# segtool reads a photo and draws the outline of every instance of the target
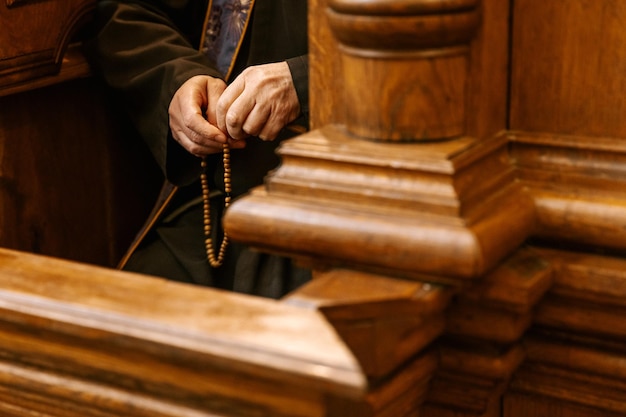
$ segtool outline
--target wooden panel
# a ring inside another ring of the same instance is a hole
[[[495,0],[482,0],[481,4],[482,20],[470,49],[470,64],[469,68],[467,116],[466,123],[466,134],[478,138],[487,138],[505,129],[507,125],[509,52],[509,1]]]
[[[373,378],[382,378],[396,370],[417,352],[421,351],[442,333],[445,326],[442,313],[453,292],[448,288],[417,282],[400,280],[346,270],[332,270],[327,272],[315,274],[314,279],[285,298],[285,302],[321,311],[337,331],[360,362],[364,373]]]
[[[147,157],[147,149],[114,107],[108,105],[108,97],[93,79],[85,78],[17,94],[0,97],[0,207],[0,246],[110,266],[116,264],[152,205],[161,181],[157,168]]]
[[[95,6],[96,0],[46,0],[42,1],[10,0],[0,1],[0,88],[29,80],[40,76],[52,74],[59,71],[64,53],[72,37],[76,31],[89,17]]]
[[[345,119],[345,109],[346,105],[343,96],[335,93],[341,88],[342,82],[341,74],[343,73],[342,65],[338,49],[338,44],[331,32],[326,13],[326,6],[329,0],[309,0],[309,25],[310,87],[310,125],[312,130],[333,123],[343,123]]]
[[[513,49],[511,78],[511,117],[510,125],[511,129],[595,136],[625,137],[626,91],[626,32],[623,25],[626,20],[626,3],[621,0],[571,0],[567,1],[515,0],[513,15]]]
[[[538,398],[528,395],[514,394],[506,397],[503,403],[503,416],[510,417],[586,417],[623,417],[623,414],[615,413],[608,413],[604,410],[600,411],[592,408],[579,406],[574,404],[561,401],[554,401],[543,398]]]

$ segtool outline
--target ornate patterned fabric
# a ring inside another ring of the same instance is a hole
[[[254,0],[212,0],[204,27],[204,36],[202,44],[202,50],[216,65],[218,69],[225,78],[228,78],[232,69],[233,59],[241,43],[251,12]]]

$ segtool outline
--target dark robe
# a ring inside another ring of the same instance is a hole
[[[231,242],[224,265],[215,269],[208,265],[204,244],[199,182],[200,160],[183,149],[171,136],[168,121],[168,106],[175,92],[187,80],[196,75],[222,76],[198,49],[208,2],[203,0],[117,1],[99,1],[92,35],[84,43],[87,57],[95,70],[115,93],[161,168],[166,181],[167,206],[157,203],[158,217],[148,220],[124,265],[124,269],[160,276],[175,280],[276,298],[283,295],[309,279],[310,272],[296,267],[287,259],[255,252],[236,242]],[[256,0],[245,37],[236,59],[232,79],[247,66],[286,60],[289,65],[303,113],[295,123],[307,127],[308,115],[307,3],[303,0]],[[294,134],[286,128],[276,141],[270,142],[249,138],[245,149],[231,150],[232,194],[235,199],[263,182],[264,176],[280,162],[274,151],[279,142]],[[211,202],[215,246],[221,241],[221,208],[223,204],[223,169],[220,153],[207,157],[213,197]]]

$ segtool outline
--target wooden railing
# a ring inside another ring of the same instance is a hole
[[[328,410],[344,407],[365,394],[367,384],[357,362],[319,312],[289,306],[283,303],[190,286],[83,264],[6,250],[0,252],[0,413],[4,416],[169,416],[329,416]]]
[[[616,0],[577,2],[573,8],[536,0],[518,0],[511,6],[502,0],[378,1],[309,0],[312,131],[285,143],[278,149],[283,163],[266,179],[266,184],[231,205],[224,221],[230,236],[263,251],[286,254],[314,269],[314,279],[279,302],[195,287],[82,263],[9,250],[0,251],[0,410],[4,416],[167,416],[496,417],[625,415],[626,299],[623,222],[622,125],[610,116],[622,104],[613,90],[606,97],[612,108],[596,112],[605,123],[577,126],[578,108],[557,85],[539,83],[530,52],[555,51],[560,44],[570,45],[554,60],[564,73],[594,80],[593,65],[575,59],[582,50],[597,54],[593,41],[626,42],[615,16],[626,18],[626,8]],[[573,47],[567,36],[556,41],[545,21],[564,23],[574,38],[585,32],[591,38]],[[614,89],[620,89],[617,66],[603,70]],[[554,123],[536,107],[560,116]],[[589,33],[588,28],[608,27],[611,31]],[[576,88],[576,99],[593,92]]]

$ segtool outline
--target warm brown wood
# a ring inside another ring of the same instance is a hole
[[[467,94],[467,102],[466,134],[473,137],[481,138],[490,137],[507,128],[508,108],[509,40],[509,10],[511,2],[499,0],[480,0],[481,21],[470,47]]]
[[[152,205],[160,183],[158,169],[148,159],[147,150],[117,109],[109,104],[109,98],[100,84],[88,77],[16,94],[0,97],[0,164],[3,179],[0,185],[0,246],[114,267]]]
[[[614,417],[626,415],[626,303],[624,251],[626,219],[624,187],[623,56],[625,6],[616,0],[549,2],[534,0],[405,0],[381,1],[311,0],[310,7],[312,131],[280,146],[281,166],[267,177],[266,184],[232,205],[224,221],[231,238],[249,243],[259,250],[289,255],[313,267],[316,279],[279,302],[239,296],[8,251],[0,261],[0,412],[22,417],[38,412],[54,416],[243,415],[358,417]],[[66,118],[79,105],[102,99],[83,96],[94,88],[86,73],[72,71],[62,89],[43,77],[31,86],[48,86],[35,91],[12,86],[4,99],[13,115],[0,120],[13,135],[18,125],[21,141],[2,136],[3,155],[25,155],[23,159],[2,159],[8,182],[2,202],[3,218],[16,224],[5,235],[29,249],[73,254],[77,229],[68,228],[64,215],[84,211],[85,200],[66,201],[60,185],[80,171],[90,178],[101,172],[112,173],[116,156],[127,151],[109,140],[113,131],[104,131],[102,141],[84,143],[82,134],[71,138],[64,123],[85,130],[84,122]],[[43,102],[48,108],[62,92],[69,101],[54,112],[54,131],[69,138],[71,149],[60,146],[34,128],[26,103]],[[77,181],[70,183],[88,198],[110,203],[94,216],[111,220],[93,235],[116,229],[120,199],[106,178],[101,195]],[[66,162],[95,149],[106,158],[73,166]],[[56,173],[40,156],[51,142],[61,171]],[[109,117],[94,114],[89,120],[105,126]],[[104,251],[97,244],[79,255]],[[16,206],[24,195],[26,211]]]
[[[328,21],[326,10],[327,0],[308,0],[309,20],[309,78],[310,88],[313,93],[310,97],[310,128],[315,129],[333,123],[343,123],[345,119],[346,104],[344,96],[336,93],[341,90],[342,78],[337,76],[343,72],[338,43],[332,34]]]
[[[554,266],[554,286],[538,307],[534,334],[526,340],[527,361],[515,377],[505,403],[513,404],[507,416],[520,417],[530,407],[543,415],[561,405],[568,415],[591,417],[599,415],[626,415],[626,386],[624,382],[626,374],[626,352],[624,348],[626,312],[624,301],[626,297],[626,264],[623,259],[610,257],[544,249],[540,253]],[[521,397],[527,405],[519,405]]]
[[[533,223],[533,204],[514,180],[506,155],[505,142],[499,136],[481,142],[470,138],[424,144],[375,143],[352,137],[338,127],[331,126],[301,136],[279,148],[283,163],[267,179],[266,187],[255,190],[251,195],[232,204],[224,220],[231,237],[265,250],[321,259],[323,263],[335,262],[346,263],[359,267],[418,277],[422,274],[434,275],[446,280],[472,279],[488,271],[525,239]],[[477,183],[474,178],[487,173],[490,179]],[[270,240],[266,234],[269,229],[274,231]],[[393,176],[388,172],[394,166]]]
[[[626,263],[622,259],[593,255],[544,250],[545,255],[551,257],[556,267],[555,282],[549,298],[542,302],[535,321],[549,328],[565,329],[586,334],[595,334],[606,335],[608,341],[614,338],[623,339],[626,334],[625,308],[626,290]]]
[[[362,138],[408,141],[456,137],[464,134],[468,45],[472,39],[479,20],[477,1],[473,0],[451,3],[447,2],[355,1],[329,0],[327,12],[330,26],[341,47],[342,73],[341,91],[345,96],[346,118],[345,127],[350,132]]]
[[[9,85],[4,87],[0,86],[0,97],[19,93],[49,86],[72,80],[88,77],[92,75],[91,70],[86,60],[81,51],[81,45],[78,41],[69,45],[67,50],[61,62],[61,66],[58,72],[47,76],[39,76],[24,82]]]
[[[587,407],[582,407],[566,402],[559,402],[557,403],[536,398],[532,396],[515,394],[506,398],[503,405],[503,415],[508,416],[515,416],[552,417],[556,416],[577,417],[622,417],[623,413],[608,413],[605,411],[600,411]]]
[[[618,374],[611,374],[609,348],[623,352],[623,299],[617,277],[596,266],[577,270],[567,287],[561,283],[563,268],[578,264],[521,246],[529,238],[540,238],[542,242],[623,250],[622,116],[621,46],[626,35],[620,22],[626,8],[615,1],[554,3],[534,0],[466,2],[435,1],[353,2],[339,1],[313,2],[312,27],[318,22],[323,31],[312,36],[313,67],[312,100],[318,121],[313,132],[288,142],[279,149],[283,164],[268,177],[266,185],[232,206],[224,221],[231,236],[265,250],[288,254],[320,267],[319,280],[293,296],[297,298],[313,290],[319,309],[331,300],[344,299],[332,289],[340,288],[361,301],[341,304],[341,320],[334,319],[335,326],[357,353],[358,360],[374,363],[367,338],[345,325],[345,320],[357,320],[378,290],[349,292],[353,269],[415,281],[412,285],[436,282],[443,286],[454,284],[455,297],[446,309],[447,332],[428,346],[437,349],[441,357],[419,411],[429,416],[475,416],[580,415],[621,412],[621,403],[599,398],[600,388],[616,381]],[[557,359],[571,356],[606,364],[601,377],[594,378],[592,368],[566,368]],[[568,352],[554,348],[558,338],[550,332],[542,333],[542,344],[526,336],[546,328],[559,330],[573,345]],[[412,145],[384,144],[379,141],[445,137],[454,136],[454,141]],[[432,52],[452,39],[457,47],[468,49],[451,60]],[[481,16],[480,25],[473,31],[458,22],[476,10]],[[328,285],[328,274],[339,274],[347,287]],[[606,336],[606,341],[579,339],[581,332]],[[402,26],[400,15],[408,21],[426,20],[407,29]],[[500,153],[498,142],[503,136],[512,146]],[[589,383],[589,401],[576,400],[576,394],[585,395],[585,383]],[[581,353],[585,343],[593,343],[593,354]],[[594,291],[580,291],[573,283],[593,286]],[[392,312],[404,303],[398,300],[383,311]],[[429,53],[428,69],[423,68],[424,49]],[[445,37],[428,24],[436,20]],[[421,88],[432,93],[432,99],[416,92]],[[603,94],[592,87],[601,82]],[[391,343],[400,352],[402,342]],[[443,119],[441,130],[432,127]],[[549,363],[540,362],[551,352]],[[455,21],[446,19],[453,10]],[[324,269],[337,264],[340,270]]]
[[[2,175],[0,186],[0,246],[109,266],[116,265],[152,205],[158,191],[161,175],[118,106],[113,106],[108,93],[100,83],[91,77],[90,69],[80,50],[80,41],[73,37],[91,15],[96,0],[23,1],[3,1],[0,5],[0,146],[0,168]]]
[[[626,144],[622,138],[592,137],[546,134],[535,134],[524,132],[511,132],[512,154],[518,168],[519,176],[533,193],[537,209],[537,225],[534,234],[545,239],[575,242],[579,244],[588,244],[619,249],[626,248],[626,242],[622,233],[616,233],[616,224],[626,224],[626,195],[624,191],[624,181],[623,166],[626,155]]]
[[[436,344],[440,357],[440,365],[433,378],[433,383],[423,406],[424,414],[436,416],[447,416],[452,409],[463,415],[500,416],[500,401],[512,376],[525,359],[525,352],[522,346],[522,340],[533,319],[532,312],[552,283],[552,265],[531,248],[522,248],[506,260],[491,273],[467,288],[459,291],[446,311],[447,326],[445,336]]]
[[[63,0],[25,1],[5,0],[0,3],[0,60],[0,90],[5,87],[26,82],[34,78],[57,73],[60,69],[66,48],[75,33],[90,17],[95,6],[96,0]]]
[[[626,126],[623,122],[626,109],[623,97],[626,90],[626,80],[623,76],[623,63],[626,59],[626,34],[623,23],[626,18],[626,4],[619,0],[584,1],[515,0],[513,14],[513,32],[511,80],[511,129],[565,134],[613,137],[626,137]]]
[[[325,416],[333,414],[326,409],[331,398],[356,399],[363,396],[366,382],[355,360],[319,312],[290,306],[283,303],[170,282],[164,280],[0,249],[0,274],[2,281],[0,292],[0,412],[24,416],[40,411],[44,415],[87,417],[96,416],[164,416],[181,417],[258,415],[285,416]]]
[[[394,279],[346,270],[334,270],[318,274],[312,282],[285,298],[286,303],[321,311],[358,359],[365,374],[373,378],[381,378],[391,373],[417,353],[423,350],[436,338],[442,334],[445,327],[442,312],[447,305],[452,294],[451,289],[429,284]]]

